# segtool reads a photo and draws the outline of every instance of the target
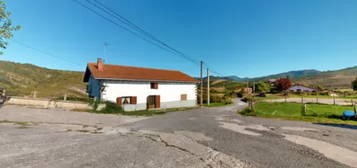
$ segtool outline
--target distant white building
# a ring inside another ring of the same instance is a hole
[[[123,107],[125,111],[129,111],[142,110],[154,108],[164,108],[187,107],[196,106],[197,102],[197,97],[196,88],[197,80],[181,72],[172,70],[166,70],[146,68],[104,64],[102,59],[98,59],[97,63],[88,63],[87,66],[84,77],[84,82],[88,83],[87,88],[88,96],[103,100],[115,102]]]
[[[293,86],[288,89],[289,91],[296,92],[313,92],[316,90],[314,89],[302,86],[296,85],[297,86]]]

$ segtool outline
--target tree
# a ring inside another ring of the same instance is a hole
[[[312,86],[312,87],[318,91],[326,90],[324,89],[326,88],[322,85],[317,84]]]
[[[20,29],[20,26],[13,26],[12,22],[10,18],[11,13],[6,10],[6,2],[5,4],[4,0],[0,0],[0,48],[2,49],[6,49],[7,45],[7,40],[13,37],[13,32]],[[1,55],[3,53],[1,52],[0,52]]]
[[[262,82],[257,82],[255,87],[257,91],[258,92],[263,93],[267,93],[271,91],[271,87],[268,83],[261,81]]]
[[[292,83],[289,79],[285,78],[279,78],[281,79],[277,79],[275,83],[275,86],[278,91],[284,91],[288,89],[292,86]]]
[[[352,82],[352,86],[353,90],[357,90],[357,78],[353,81]]]

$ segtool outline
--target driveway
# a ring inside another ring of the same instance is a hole
[[[247,106],[238,100],[234,105],[225,107],[196,109],[182,112],[174,112],[163,115],[147,118],[112,115],[102,115],[86,113],[43,109],[31,109],[13,106],[4,106],[0,111],[0,163],[1,167],[156,167],[273,167],[352,167],[357,165],[357,127],[342,128],[337,125],[324,125],[316,123],[299,122],[239,116],[236,111]]]

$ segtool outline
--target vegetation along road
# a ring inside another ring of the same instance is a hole
[[[31,109],[14,106],[5,106],[0,109],[0,164],[4,167],[156,167],[277,167],[352,167],[357,165],[357,129],[353,127],[341,128],[337,125],[327,125],[316,123],[289,121],[274,119],[247,117],[237,114],[237,110],[245,108],[246,104],[237,100],[233,105],[221,107],[194,109],[149,117],[138,117],[115,115],[111,115],[43,109]]]

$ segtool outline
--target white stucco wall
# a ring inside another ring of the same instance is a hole
[[[181,94],[187,94],[187,100],[197,100],[196,91],[196,84],[192,83],[176,83],[158,82],[159,84],[158,89],[150,89],[150,82],[145,82],[123,81],[103,81],[103,85],[106,87],[102,93],[102,100],[106,100],[115,102],[117,97],[130,96],[137,96],[137,104],[146,103],[148,95],[160,95],[160,101],[164,102],[181,101]]]

